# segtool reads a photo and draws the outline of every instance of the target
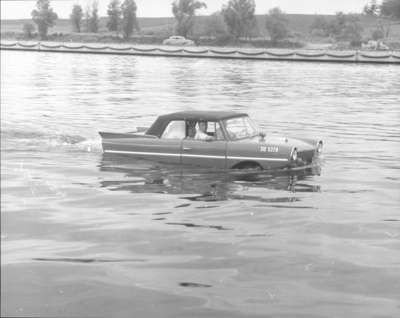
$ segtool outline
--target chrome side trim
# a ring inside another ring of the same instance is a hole
[[[182,157],[187,157],[202,158],[219,159],[224,159],[227,157],[223,156],[219,156],[207,155],[188,154],[184,153],[183,155],[182,153]]]
[[[239,157],[231,156],[226,157],[229,159],[238,160],[252,160],[269,161],[280,161],[285,162],[289,160],[285,158],[272,158],[254,157],[243,157],[237,156]]]
[[[181,156],[184,157],[202,158],[217,159],[243,160],[247,160],[270,161],[280,161],[285,162],[289,160],[285,158],[273,158],[253,157],[231,156],[226,156],[228,157],[222,156],[207,155],[191,154],[187,154],[167,153],[145,152],[126,151],[112,150],[106,150],[103,152],[107,153],[128,154],[145,155],[154,156],[177,157]]]
[[[108,153],[127,154],[147,155],[152,156],[158,156],[175,157],[179,157],[180,155],[181,154],[171,153],[164,153],[146,152],[140,152],[128,151],[110,150],[106,150],[103,152]]]

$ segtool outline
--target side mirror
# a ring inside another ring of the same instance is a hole
[[[267,135],[263,132],[260,132],[259,135],[262,141],[263,140],[264,140],[266,136]]]

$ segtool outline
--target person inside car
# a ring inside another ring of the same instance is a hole
[[[213,138],[206,133],[207,129],[207,122],[203,121],[199,121],[196,126],[196,134],[194,138],[196,140],[212,140]]]
[[[187,138],[190,139],[194,139],[196,134],[196,122],[194,121],[191,121],[187,122]]]

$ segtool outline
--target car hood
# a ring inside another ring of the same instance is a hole
[[[257,136],[250,138],[245,139],[238,141],[240,142],[256,144],[265,145],[265,144],[269,145],[283,145],[291,147],[296,147],[298,151],[313,149],[314,147],[313,145],[308,142],[298,139],[287,137],[280,136],[266,135],[263,140],[263,138],[257,135]]]

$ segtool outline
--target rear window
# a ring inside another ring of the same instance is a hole
[[[165,129],[161,137],[163,139],[184,139],[186,134],[186,128],[185,121],[181,120],[177,121],[171,121]]]

